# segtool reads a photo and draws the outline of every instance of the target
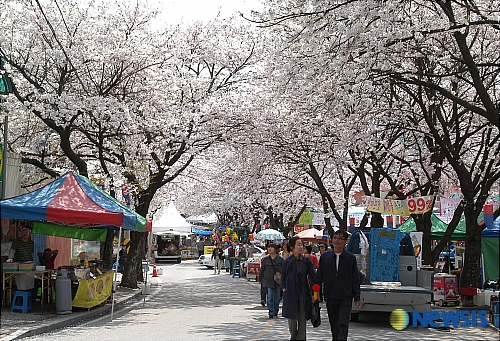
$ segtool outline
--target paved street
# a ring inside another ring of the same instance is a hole
[[[266,308],[260,305],[259,286],[254,280],[250,282],[242,278],[231,278],[229,274],[213,275],[213,271],[200,266],[194,261],[187,261],[180,264],[161,265],[164,274],[159,277],[162,283],[158,288],[158,292],[138,301],[133,305],[116,312],[112,323],[107,317],[63,330],[31,338],[29,340],[70,340],[74,341],[105,340],[257,340],[288,340],[287,320],[282,317],[269,319]],[[408,328],[402,331],[396,331],[390,326],[388,314],[360,314],[360,322],[350,323],[350,340],[461,340],[498,340],[500,334],[492,328],[457,328],[446,333],[429,328]],[[318,328],[313,328],[308,321],[307,335],[309,340],[331,340],[325,306],[322,310],[322,325]]]

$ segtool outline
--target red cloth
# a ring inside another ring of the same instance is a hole
[[[318,259],[317,258],[315,254],[310,254],[310,256],[309,256],[312,262],[315,269],[318,269],[319,265]]]

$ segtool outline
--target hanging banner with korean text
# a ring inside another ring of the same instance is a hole
[[[366,210],[372,212],[383,212],[383,199],[377,197],[369,196],[363,196],[364,202],[366,206]]]
[[[403,200],[382,199],[380,198],[369,196],[364,196],[365,204],[367,211],[380,213],[384,214],[395,215],[408,216],[412,214],[421,214],[431,210],[434,202],[434,195],[427,196],[415,197]]]

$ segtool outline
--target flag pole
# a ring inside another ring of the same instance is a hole
[[[112,304],[110,320],[111,322],[113,319],[114,308],[115,300],[115,296],[117,281],[117,275],[119,267],[119,252],[117,252],[116,257],[116,264],[114,278],[113,282],[112,299]],[[122,226],[121,227],[120,225],[118,242],[120,245],[122,233]]]

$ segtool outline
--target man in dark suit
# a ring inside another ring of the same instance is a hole
[[[360,307],[360,288],[359,275],[356,258],[354,255],[344,250],[348,237],[346,230],[338,230],[334,233],[333,244],[333,250],[323,253],[320,259],[319,266],[313,281],[316,284],[323,285],[329,320],[333,340],[347,340],[351,309],[353,298],[357,307]]]

